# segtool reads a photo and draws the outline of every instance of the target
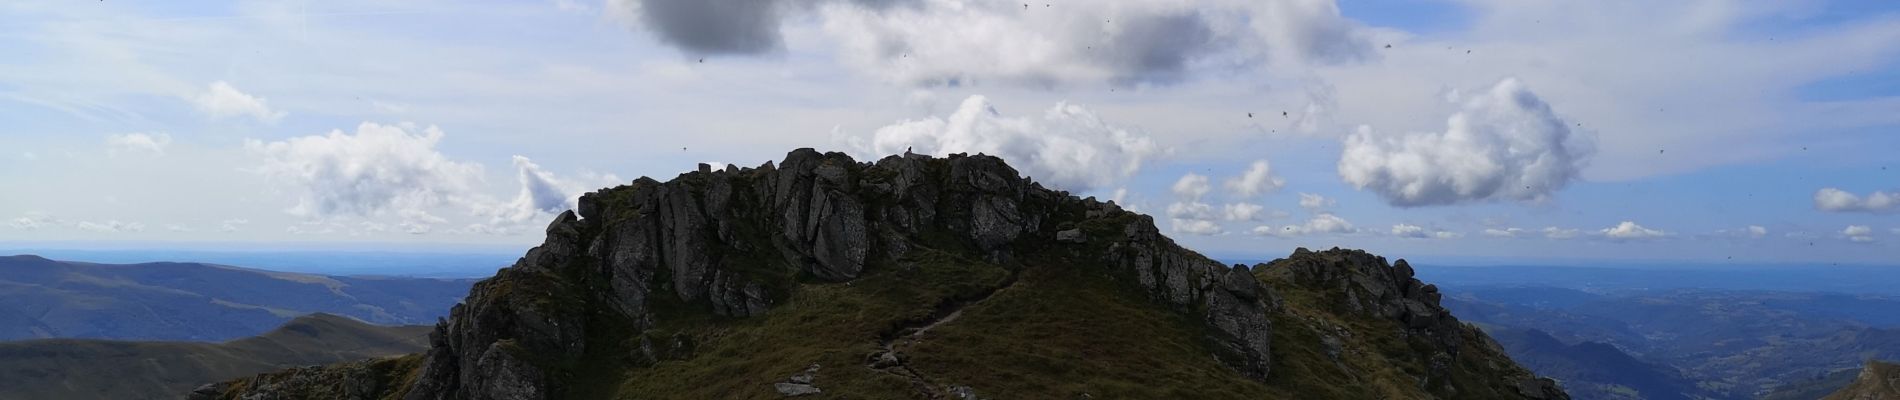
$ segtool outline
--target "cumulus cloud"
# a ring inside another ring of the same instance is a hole
[[[1337,204],[1336,201],[1317,194],[1299,193],[1299,206],[1311,212],[1320,212]]]
[[[1864,197],[1835,188],[1824,188],[1817,191],[1813,197],[1815,209],[1823,211],[1832,212],[1848,212],[1881,213],[1900,211],[1900,193],[1889,193],[1881,191],[1876,191]]]
[[[272,110],[265,98],[253,96],[243,92],[224,81],[217,81],[210,84],[207,89],[190,100],[198,110],[214,118],[249,117],[261,122],[275,122],[288,114],[284,111]]]
[[[46,227],[56,225],[61,221],[46,214],[37,212],[29,212],[24,215],[9,221],[8,224],[15,229],[26,230],[35,230]]]
[[[1466,101],[1461,110],[1448,118],[1445,132],[1409,134],[1397,137],[1377,135],[1367,126],[1345,138],[1338,170],[1342,179],[1360,189],[1373,191],[1394,206],[1409,207],[1509,200],[1540,202],[1578,178],[1591,151],[1589,138],[1571,131],[1569,124],[1524,85],[1514,79],[1506,79]]]
[[[115,220],[101,222],[83,221],[78,223],[77,228],[84,230],[105,233],[136,232],[141,232],[146,228],[143,224],[134,222],[128,223]]]
[[[513,200],[504,204],[487,204],[478,206],[480,213],[489,215],[491,219],[487,224],[471,224],[462,228],[450,230],[454,233],[475,234],[512,234],[549,216],[575,207],[579,197],[587,191],[624,182],[618,176],[584,171],[575,177],[566,178],[560,177],[535,163],[528,157],[516,155],[513,159],[519,185],[518,193]]]
[[[108,155],[113,156],[124,154],[147,154],[155,156],[164,155],[166,148],[171,144],[172,139],[168,134],[160,133],[151,134],[143,133],[120,134],[108,135],[105,140]]]
[[[219,231],[224,232],[235,232],[241,230],[242,226],[249,224],[251,222],[246,219],[226,219],[221,222]]]
[[[1171,221],[1172,223],[1172,228],[1174,232],[1201,236],[1216,235],[1224,233],[1224,229],[1216,222],[1209,220],[1181,219],[1175,219]]]
[[[1390,231],[1392,235],[1405,238],[1419,238],[1450,239],[1462,237],[1463,235],[1455,232],[1440,230],[1429,229],[1420,226],[1401,223],[1393,226]]]
[[[1528,233],[1526,230],[1518,228],[1488,228],[1481,232],[1486,236],[1510,238],[1519,237],[1524,234]]]
[[[1551,239],[1569,239],[1577,237],[1581,231],[1577,229],[1570,229],[1555,227],[1545,227],[1542,231],[1545,237]]]
[[[1242,196],[1253,196],[1257,194],[1274,192],[1284,186],[1284,179],[1274,175],[1270,163],[1266,160],[1259,160],[1253,162],[1250,166],[1241,176],[1229,179],[1225,182],[1225,186],[1237,195]]]
[[[287,211],[295,215],[309,217],[354,216],[366,217],[394,215],[417,227],[443,220],[429,213],[429,209],[446,204],[472,204],[470,190],[481,178],[481,165],[450,160],[435,148],[445,134],[434,126],[418,129],[365,122],[358,126],[354,134],[334,130],[324,135],[302,136],[274,142],[247,140],[246,149],[262,158],[262,163],[251,170],[289,187],[299,202]]]
[[[1219,217],[1211,205],[1203,202],[1202,198],[1212,190],[1212,186],[1206,176],[1190,173],[1186,173],[1171,186],[1171,191],[1178,199],[1169,205],[1167,211],[1174,232],[1199,235],[1210,235],[1223,233],[1223,228],[1215,220]]]
[[[1865,243],[1874,242],[1873,231],[1869,226],[1861,225],[1849,225],[1841,233],[1844,238],[1853,242]]]
[[[607,17],[627,23],[688,54],[765,54],[785,50],[787,24],[793,21],[814,21],[824,42],[838,44],[837,58],[858,69],[888,81],[928,85],[964,85],[996,82],[1037,86],[1106,82],[1115,84],[1164,83],[1182,80],[1199,65],[1216,68],[1278,60],[1295,64],[1332,64],[1366,59],[1373,54],[1365,28],[1341,16],[1334,0],[1157,2],[1144,0],[1106,0],[1077,3],[1030,4],[952,0],[609,0],[605,8]]]
[[[1171,186],[1171,191],[1178,197],[1189,199],[1199,199],[1211,191],[1211,186],[1208,177],[1192,173],[1186,173]]]
[[[1768,230],[1765,227],[1752,225],[1745,228],[1745,234],[1752,238],[1763,238],[1768,234]]]
[[[1313,216],[1303,223],[1294,225],[1288,225],[1276,228],[1269,226],[1260,226],[1253,229],[1252,233],[1257,235],[1278,236],[1288,236],[1326,234],[1345,234],[1359,232],[1352,223],[1331,213],[1322,213]]]
[[[1262,221],[1270,219],[1281,219],[1289,216],[1287,212],[1277,210],[1269,211],[1262,205],[1249,203],[1231,203],[1223,206],[1223,213],[1224,219],[1231,221]]]
[[[1646,228],[1632,221],[1623,221],[1616,226],[1599,230],[1598,233],[1609,239],[1616,240],[1632,240],[1656,238],[1671,235],[1667,232]]]
[[[1149,136],[1107,123],[1087,108],[1060,102],[1037,117],[1010,117],[1000,114],[984,96],[971,96],[961,103],[957,110],[948,116],[906,121],[877,129],[868,142],[861,137],[840,138],[864,157],[879,157],[909,150],[920,154],[983,153],[1003,157],[1027,175],[1056,188],[1080,192],[1113,185],[1140,170],[1145,162],[1160,150]]]

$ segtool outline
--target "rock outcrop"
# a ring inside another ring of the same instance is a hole
[[[1887,400],[1900,399],[1900,364],[1896,364],[1877,361],[1869,361],[1852,383],[1838,391],[1827,396],[1822,400]]]
[[[1079,267],[1124,284],[1130,294],[1186,320],[1205,354],[1242,379],[1265,383],[1275,374],[1274,319],[1284,301],[1275,288],[1263,285],[1257,273],[1283,274],[1316,290],[1343,290],[1353,296],[1340,307],[1402,321],[1413,333],[1438,339],[1452,356],[1466,344],[1464,327],[1438,306],[1436,288],[1417,282],[1403,262],[1387,270],[1381,259],[1362,253],[1304,253],[1272,265],[1230,267],[1179,246],[1158,231],[1151,217],[1125,211],[1115,204],[1046,189],[992,156],[955,154],[944,159],[908,154],[862,164],[843,154],[798,149],[779,162],[752,168],[701,169],[664,182],[648,178],[581,196],[576,212],[561,213],[547,228],[546,240],[511,266],[475,286],[467,300],[437,325],[411,384],[385,395],[413,400],[578,398],[616,384],[617,372],[604,367],[629,359],[635,367],[694,357],[693,338],[656,333],[665,322],[700,318],[743,319],[767,316],[809,285],[848,285],[870,274],[916,271],[915,253],[950,254],[1012,269],[1037,268],[1021,260],[1051,254],[1082,254]],[[945,299],[932,317],[884,332],[920,332],[957,318],[961,308],[1002,288],[990,287],[975,298]],[[762,384],[787,397],[819,393],[811,369],[788,380]],[[963,396],[961,392],[910,371],[908,378],[922,397]],[[886,336],[882,350],[859,368],[907,369]],[[1561,398],[1562,392],[1533,382],[1521,398]],[[1013,271],[1003,288],[1016,281]]]

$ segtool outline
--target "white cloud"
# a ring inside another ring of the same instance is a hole
[[[1414,225],[1400,223],[1395,225],[1391,229],[1391,234],[1398,237],[1413,238],[1452,239],[1462,237],[1462,234],[1450,231],[1430,229]]]
[[[1190,200],[1171,203],[1167,209],[1167,213],[1170,218],[1194,220],[1214,220],[1216,217],[1212,206],[1208,204]]]
[[[309,217],[355,216],[362,217],[394,215],[415,226],[442,222],[441,218],[433,216],[428,210],[448,203],[473,207],[480,201],[470,195],[472,186],[481,180],[481,165],[453,161],[434,149],[445,134],[433,125],[411,134],[414,129],[366,122],[358,126],[354,135],[334,130],[325,135],[302,136],[275,142],[247,141],[246,149],[262,157],[262,163],[252,170],[288,187],[298,198],[298,203],[287,211],[295,215]]]
[[[1199,199],[1211,191],[1211,186],[1208,177],[1192,173],[1186,173],[1171,186],[1171,191],[1178,197],[1186,199]]]
[[[1616,226],[1599,230],[1598,233],[1609,239],[1616,240],[1629,240],[1646,239],[1662,237],[1671,235],[1667,232],[1646,228],[1632,221],[1623,221]]]
[[[276,122],[288,114],[283,111],[271,110],[265,98],[253,96],[240,91],[225,81],[217,81],[210,84],[207,90],[190,99],[198,110],[214,118],[224,118],[246,116],[261,122]]]
[[[39,156],[33,152],[23,152],[20,156],[21,159],[27,161],[33,161],[38,160]]]
[[[1402,223],[1393,226],[1391,229],[1391,233],[1396,236],[1407,237],[1417,237],[1421,238],[1426,236],[1426,232],[1424,228],[1415,225],[1403,224]]]
[[[1487,236],[1498,237],[1515,238],[1528,232],[1526,230],[1518,228],[1488,228],[1481,232]]]
[[[518,171],[518,180],[521,186],[519,193],[509,207],[510,212],[503,218],[515,221],[522,221],[543,213],[553,213],[572,208],[575,203],[576,194],[574,189],[567,188],[552,174],[542,170],[540,166],[532,162],[529,158],[517,155],[513,157],[513,162]]]
[[[85,221],[79,222],[77,226],[79,229],[96,232],[107,233],[134,232],[141,232],[146,228],[143,224],[134,222],[130,223],[123,222],[116,220],[111,220],[103,222],[97,222]]]
[[[1225,230],[1217,223],[1210,220],[1188,219],[1171,219],[1173,232],[1204,236],[1221,234]]]
[[[1874,241],[1873,231],[1869,226],[1861,225],[1851,225],[1842,230],[1842,235],[1847,239],[1854,242],[1866,243]]]
[[[1255,227],[1252,232],[1258,235],[1288,236],[1324,234],[1345,234],[1358,232],[1357,228],[1347,220],[1330,213],[1322,213],[1313,216],[1303,223],[1296,225],[1289,225],[1278,228],[1267,226]]]
[[[1749,237],[1758,239],[1764,237],[1768,234],[1768,230],[1764,227],[1760,226],[1752,225],[1745,228],[1745,232]]]
[[[35,230],[46,227],[59,224],[59,220],[43,213],[37,212],[29,212],[24,215],[9,221],[9,225],[16,229],[25,230]]]
[[[162,156],[173,140],[168,134],[160,133],[153,134],[141,133],[122,134],[108,135],[105,140],[108,155],[115,156],[122,154],[147,154],[155,156]]]
[[[1337,204],[1336,201],[1317,194],[1299,193],[1299,206],[1311,212],[1320,212]]]
[[[246,219],[228,219],[221,222],[219,231],[224,232],[235,232],[241,230],[241,227],[250,223],[250,221]]]
[[[1169,205],[1167,210],[1173,232],[1198,235],[1212,235],[1221,233],[1225,230],[1215,220],[1220,217],[1211,205],[1203,202],[1202,197],[1211,192],[1212,188],[1207,176],[1189,173],[1178,179],[1171,189],[1177,200]]]
[[[1262,221],[1270,219],[1278,219],[1285,218],[1289,216],[1286,212],[1277,210],[1271,211],[1266,210],[1264,206],[1258,204],[1246,203],[1231,203],[1223,206],[1223,218],[1230,221]]]
[[[1113,185],[1140,170],[1144,162],[1159,151],[1153,140],[1147,136],[1108,123],[1086,108],[1060,102],[1038,117],[1006,117],[997,112],[984,96],[970,96],[948,118],[932,117],[920,120],[909,120],[877,129],[868,144],[860,137],[840,138],[862,156],[871,158],[911,151],[921,154],[942,155],[953,153],[984,153],[1001,157],[1027,175],[1056,188],[1079,192]]]
[[[167,230],[171,232],[186,233],[193,232],[194,230],[188,226],[176,224],[167,225]]]
[[[1465,102],[1462,109],[1448,118],[1444,133],[1415,133],[1397,137],[1375,135],[1368,126],[1344,139],[1344,149],[1337,168],[1342,178],[1359,189],[1370,189],[1394,206],[1409,207],[1509,200],[1540,202],[1578,178],[1591,149],[1587,137],[1573,133],[1567,121],[1558,117],[1547,104],[1515,79],[1505,79]]]
[[[1900,193],[1889,193],[1881,191],[1876,191],[1864,197],[1835,188],[1824,188],[1817,191],[1814,195],[1814,204],[1816,209],[1829,212],[1851,212],[1882,213],[1900,211]]]
[[[1569,229],[1553,227],[1547,227],[1542,230],[1546,238],[1553,239],[1569,239],[1577,237],[1580,232],[1578,229]]]
[[[1239,196],[1253,196],[1257,194],[1270,193],[1283,187],[1285,183],[1283,179],[1273,174],[1270,164],[1267,160],[1259,160],[1253,162],[1241,176],[1229,179],[1225,182],[1225,186]]]

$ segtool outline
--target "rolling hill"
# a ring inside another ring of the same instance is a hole
[[[262,335],[220,343],[186,342],[148,342],[78,339],[44,339],[0,343],[0,399],[176,399],[199,385],[295,366],[323,364],[412,353],[426,349],[428,326],[374,326],[347,317],[325,314],[313,314],[297,318]]]
[[[275,272],[199,263],[101,264],[59,261],[28,255],[0,257],[0,340],[59,338],[218,341],[258,335],[304,314],[319,312],[343,315],[381,325],[428,324],[447,314],[444,310],[460,301],[473,281],[383,277],[345,277]]]

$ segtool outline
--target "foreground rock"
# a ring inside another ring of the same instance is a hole
[[[1895,364],[1877,361],[1870,361],[1861,371],[1854,381],[1840,390],[1827,396],[1822,400],[1885,400],[1900,399],[1900,364]]]
[[[842,154],[799,149],[777,164],[686,173],[666,183],[647,178],[582,196],[577,213],[563,213],[547,227],[547,238],[513,266],[478,284],[436,329],[410,384],[373,396],[412,399],[511,399],[610,398],[651,388],[665,397],[771,398],[819,393],[809,369],[786,381],[780,357],[838,357],[866,365],[826,370],[824,395],[939,398],[965,396],[971,386],[984,387],[985,396],[1032,397],[1152,390],[1150,382],[1114,381],[1119,372],[1081,377],[1110,381],[1025,384],[1041,373],[1074,375],[1075,368],[1111,365],[1109,358],[1136,348],[1090,350],[1067,335],[1116,335],[1115,339],[1154,337],[1181,344],[1135,358],[1188,353],[1183,365],[1126,371],[1129,377],[1173,373],[1207,363],[1220,371],[1190,376],[1232,387],[1203,397],[1404,379],[1392,388],[1412,397],[1559,399],[1564,394],[1496,354],[1494,344],[1438,307],[1436,289],[1412,279],[1411,267],[1357,251],[1300,252],[1285,260],[1249,267],[1230,267],[1178,246],[1158,231],[1151,218],[1102,202],[1043,188],[994,157],[955,155],[941,159],[909,154],[861,164]],[[1320,329],[1315,316],[1334,318],[1337,326],[1400,327],[1399,333],[1370,328],[1338,343],[1339,365],[1378,371],[1334,371],[1322,378],[1277,370],[1279,354],[1302,357],[1321,343],[1276,343],[1278,323],[1296,323],[1286,335]],[[1023,308],[990,305],[993,301],[1066,308],[1075,295],[1044,294],[1064,289],[1128,306],[1144,331],[1090,332],[1078,327],[1114,321],[1068,320],[1060,314],[1013,316]],[[1068,348],[1049,368],[992,375],[997,369],[1028,368],[1020,363],[983,365],[979,360],[1050,348]],[[1021,350],[939,356],[935,340],[1006,340]],[[1282,289],[1341,296],[1334,310],[1289,309]],[[1005,325],[970,333],[957,325],[1034,324],[1061,335],[1024,334]],[[1406,378],[1384,353],[1423,367],[1420,376]],[[1174,387],[1177,396],[1214,388]],[[1108,388],[1069,391],[1062,384]],[[234,385],[225,394],[256,393]]]

